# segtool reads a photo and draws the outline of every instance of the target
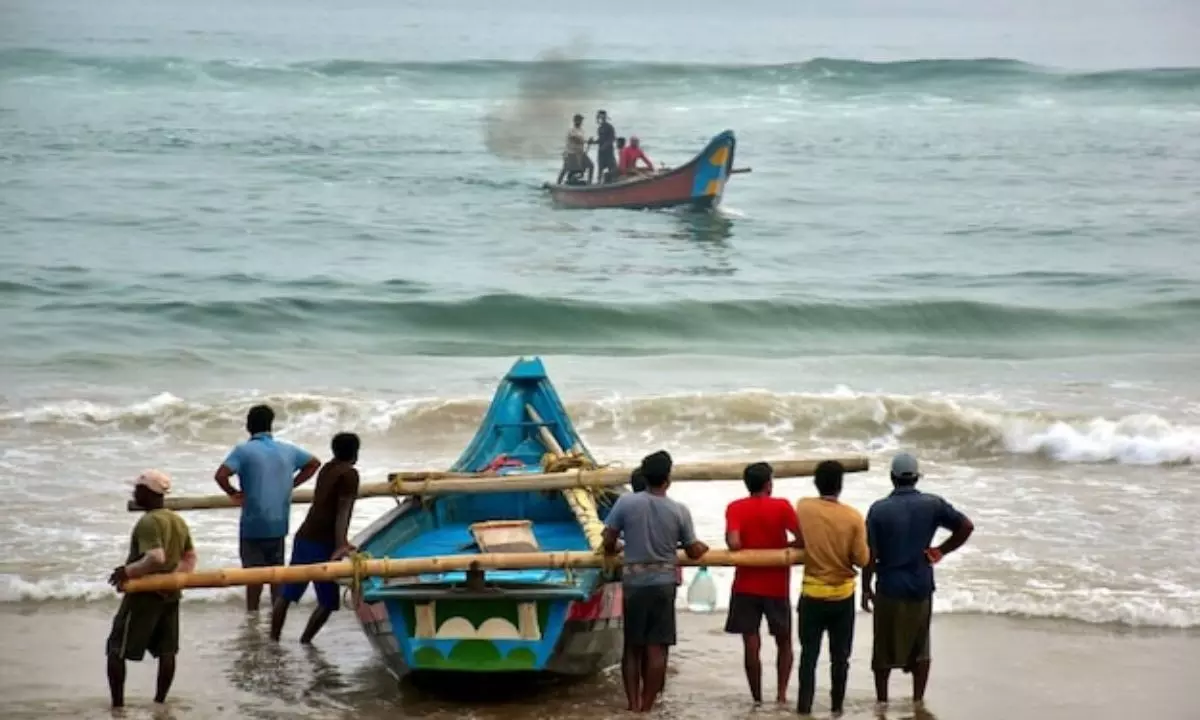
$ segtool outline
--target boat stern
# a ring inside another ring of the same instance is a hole
[[[736,141],[733,131],[727,130],[714,137],[696,160],[692,178],[692,191],[693,205],[703,208],[712,208],[719,205],[732,170],[736,145]]]
[[[544,672],[574,675],[591,674],[618,661],[622,626],[620,582],[601,583],[590,593],[572,588],[530,588],[494,591],[485,594],[434,587],[382,588],[364,591],[357,603],[357,616],[366,634],[395,677],[400,678],[412,672],[428,671],[469,673]]]

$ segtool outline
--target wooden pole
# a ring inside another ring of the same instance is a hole
[[[623,561],[620,555],[609,558],[593,552],[563,551],[557,552],[506,553],[441,556],[401,559],[368,559],[361,562],[360,577],[404,577],[431,573],[464,572],[468,570],[578,569],[603,567],[607,561],[617,565]],[[253,584],[283,584],[297,582],[333,581],[355,577],[355,564],[348,560],[323,564],[243,568],[230,568],[183,573],[149,575],[128,581],[123,589],[126,593],[238,586]],[[689,566],[726,567],[777,567],[803,564],[804,552],[799,550],[751,550],[735,551],[712,549],[699,559],[693,561],[680,552],[680,565]]]
[[[596,551],[601,550],[603,528],[594,499],[589,491],[582,488],[568,488],[560,491],[584,533],[591,550]],[[526,402],[525,409],[532,422],[537,423],[541,440],[548,450],[557,458],[562,458],[567,455],[552,433],[545,425],[543,419],[532,404]]]
[[[358,497],[427,496],[457,493],[497,493],[620,486],[629,483],[630,468],[606,467],[593,470],[571,470],[559,473],[506,475],[469,475],[433,472],[390,473],[389,482],[360,485]],[[715,462],[677,464],[672,471],[672,482],[739,480],[747,462]],[[812,476],[817,465],[828,459],[840,462],[846,472],[862,472],[869,469],[869,460],[861,455],[837,458],[768,461],[774,467],[774,478]],[[237,506],[230,498],[222,494],[196,497],[167,497],[165,507],[174,510],[190,510],[228,508]],[[298,489],[292,493],[292,503],[312,503],[312,489]],[[130,511],[141,510],[132,501],[127,505]]]

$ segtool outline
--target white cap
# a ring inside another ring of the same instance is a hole
[[[139,475],[134,484],[144,486],[154,493],[161,495],[165,495],[169,493],[171,485],[171,479],[166,473],[159,470],[150,469],[143,472]]]

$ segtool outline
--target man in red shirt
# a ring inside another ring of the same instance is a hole
[[[653,164],[640,147],[640,142],[637,136],[632,136],[627,147],[621,147],[620,152],[618,168],[621,177],[655,171]],[[639,160],[645,164],[645,170],[639,169],[635,166]]]
[[[725,632],[743,636],[745,670],[754,702],[762,703],[761,639],[759,634],[762,620],[766,616],[769,632],[775,637],[777,648],[778,702],[784,703],[793,663],[793,649],[791,637],[790,566],[761,568],[737,567],[735,574]],[[771,497],[773,470],[769,464],[761,462],[746,467],[742,476],[750,496],[730,503],[726,512],[726,541],[730,550],[804,548],[795,508],[787,500]]]

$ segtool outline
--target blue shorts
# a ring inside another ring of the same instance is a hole
[[[305,565],[329,562],[335,550],[333,544],[316,542],[299,538],[293,539],[292,555],[290,565]],[[334,582],[323,581],[313,583],[319,605],[330,611],[336,611],[340,608],[338,584]],[[287,601],[294,603],[300,601],[310,583],[289,583],[282,588],[282,595]]]

